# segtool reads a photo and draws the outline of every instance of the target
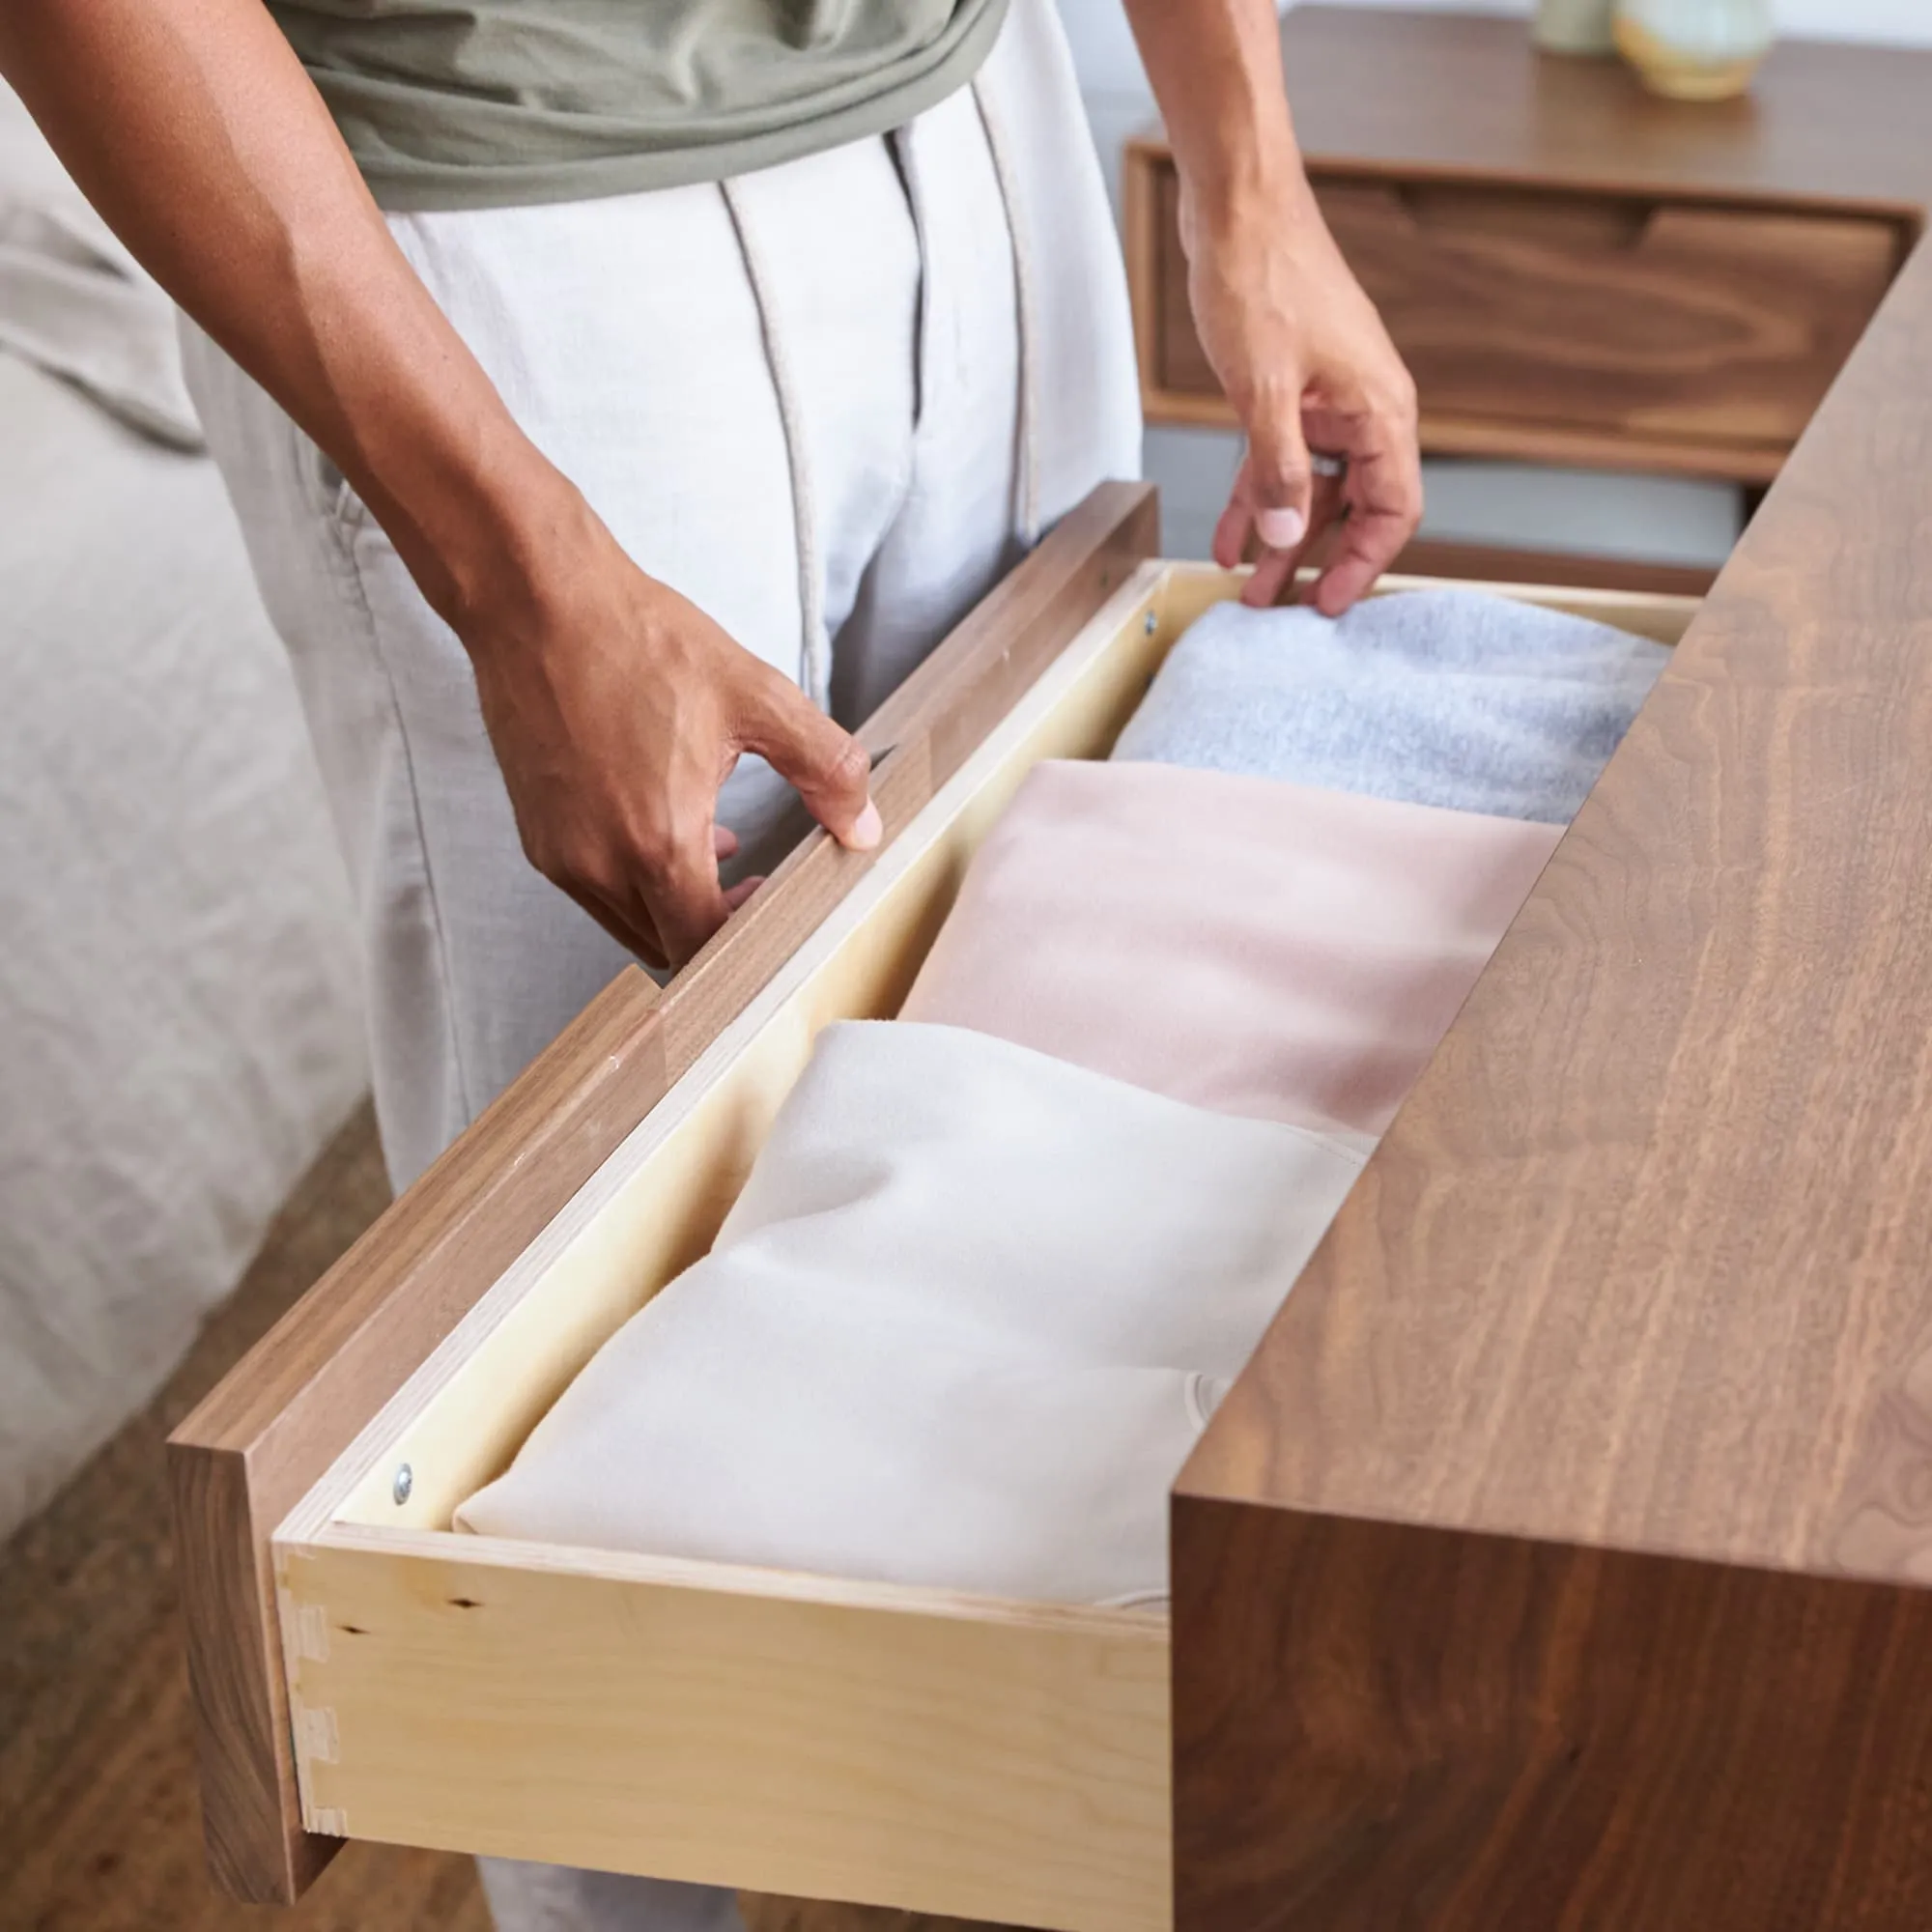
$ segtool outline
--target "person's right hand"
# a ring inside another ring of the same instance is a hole
[[[796,788],[812,815],[848,848],[876,846],[883,827],[869,797],[869,761],[861,744],[816,708],[788,679],[744,648],[692,603],[639,569],[573,490],[510,593],[472,598],[452,618],[474,665],[484,720],[506,781],[525,851],[532,863],[613,935],[653,965],[683,965],[756,885],[721,889],[718,862],[736,842],[714,823],[718,791],[744,751],[760,754]]]

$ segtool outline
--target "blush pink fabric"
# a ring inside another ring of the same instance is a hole
[[[1408,1092],[1555,847],[1562,827],[1309,788],[1271,780],[1136,762],[1046,762],[1034,770],[974,861],[956,904],[906,1002],[901,1018],[978,1029],[1183,1101],[1234,1114],[1379,1135]]]

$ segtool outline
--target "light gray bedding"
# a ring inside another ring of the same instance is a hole
[[[290,676],[255,593],[232,515],[213,463],[138,432],[86,389],[27,360],[15,338],[0,355],[0,1535],[32,1512],[158,1385],[254,1253],[268,1220],[365,1086],[352,912]],[[58,200],[62,179],[14,99],[0,88],[0,201]],[[153,371],[151,339],[123,366]]]

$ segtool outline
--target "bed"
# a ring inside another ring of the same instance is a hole
[[[259,603],[220,479],[200,445],[174,362],[172,312],[92,215],[14,97],[0,86],[0,1535],[29,1517],[158,1385],[247,1264],[272,1213],[366,1088],[354,916],[290,674]]]

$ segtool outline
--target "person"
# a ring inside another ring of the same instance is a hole
[[[0,65],[88,197],[184,309],[184,364],[270,614],[288,644],[359,908],[379,1122],[393,1181],[406,1185],[633,954],[663,970],[684,963],[753,889],[783,835],[792,795],[850,847],[881,836],[854,725],[1092,483],[1138,472],[1140,424],[1122,267],[1065,43],[1049,0],[12,0],[0,13]],[[1421,510],[1413,384],[1325,230],[1302,172],[1286,100],[1273,0],[1125,0],[1177,158],[1190,301],[1203,347],[1245,428],[1247,449],[1214,541],[1224,564],[1260,547],[1249,601],[1275,599],[1322,524],[1343,513],[1316,598],[1332,614],[1360,597],[1411,533]],[[732,1922],[728,1893],[499,1864],[485,1879],[501,1924],[690,1927]],[[1339,484],[1314,488],[1309,447],[1346,459]]]

